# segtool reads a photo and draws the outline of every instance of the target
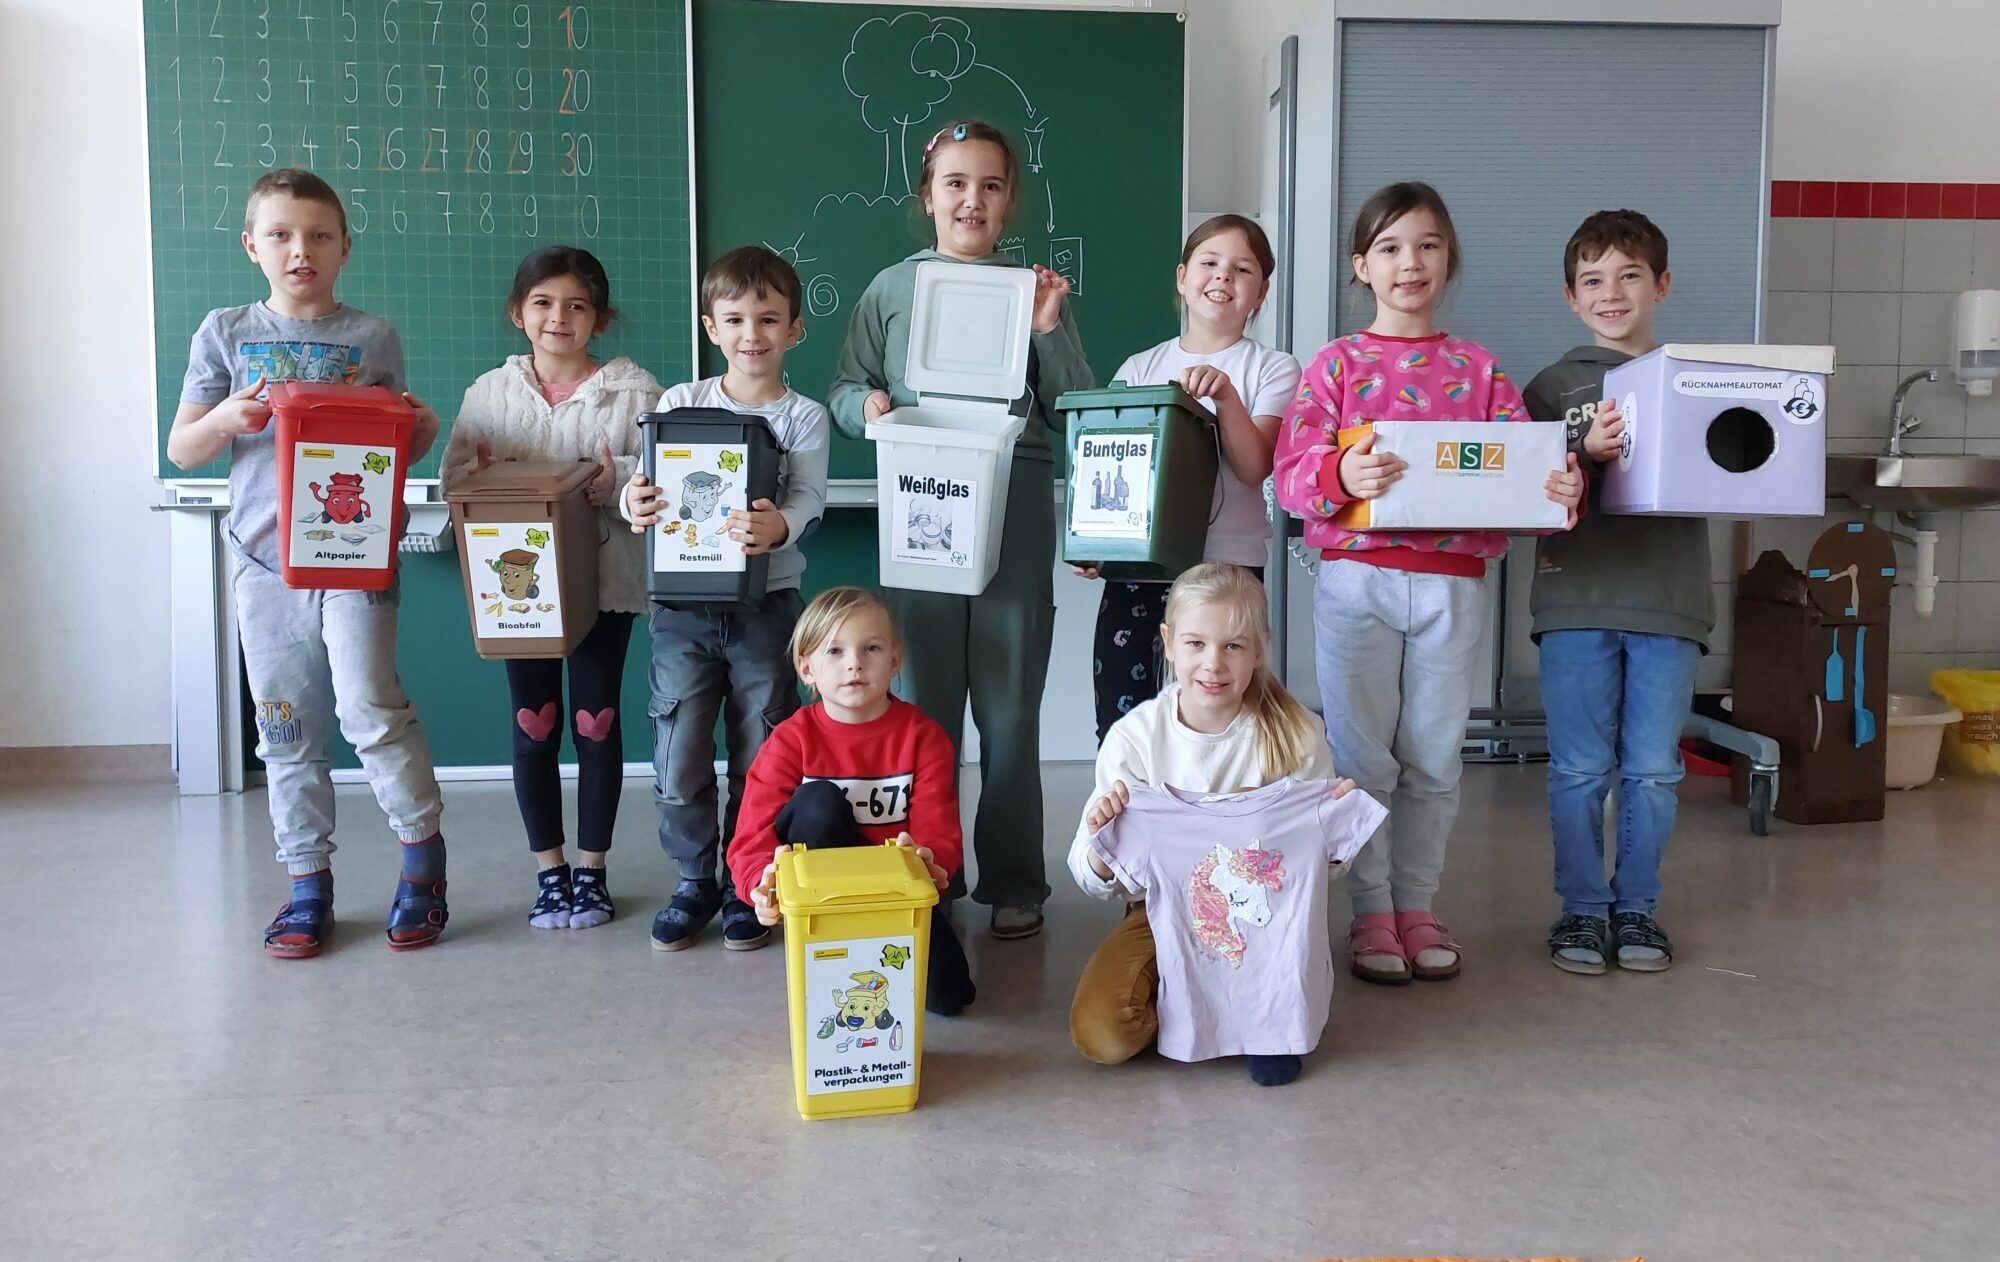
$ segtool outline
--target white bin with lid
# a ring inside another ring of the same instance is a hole
[[[894,409],[866,426],[866,436],[876,443],[880,582],[886,586],[969,595],[982,593],[997,569],[1014,446],[1026,422],[1009,409],[1025,390],[1035,283],[1031,269],[925,260],[917,268],[905,380],[918,396],[916,405]]]

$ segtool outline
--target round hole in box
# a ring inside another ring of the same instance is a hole
[[[1705,441],[1709,457],[1720,468],[1733,473],[1750,472],[1764,465],[1775,452],[1776,436],[1771,424],[1755,410],[1738,406],[1723,411],[1709,425]]]

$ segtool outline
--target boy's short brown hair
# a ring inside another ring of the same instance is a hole
[[[1564,254],[1565,288],[1574,288],[1579,264],[1593,262],[1614,249],[1650,267],[1655,279],[1668,272],[1668,242],[1664,233],[1644,214],[1629,209],[1599,211],[1589,216],[1573,233],[1566,246]]]
[[[796,271],[786,260],[766,246],[741,246],[724,254],[707,269],[703,279],[701,295],[701,314],[710,317],[717,302],[736,299],[750,293],[761,295],[775,294],[788,300],[790,319],[796,321],[801,317],[802,287]]]
[[[350,234],[344,206],[337,192],[319,176],[302,168],[287,168],[268,171],[253,183],[246,201],[244,221],[244,232],[253,231],[256,213],[263,199],[276,195],[286,195],[305,201],[320,203],[335,210],[339,217],[343,238]]]

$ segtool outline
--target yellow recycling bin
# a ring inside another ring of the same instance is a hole
[[[931,914],[939,894],[914,849],[883,844],[821,849],[781,848],[777,856],[777,895],[785,927],[792,1054],[797,1106],[804,1119],[904,1112],[914,1108],[918,1097]]]

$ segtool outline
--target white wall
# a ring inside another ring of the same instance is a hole
[[[1190,171],[1189,190],[1190,209],[1200,213],[1261,213],[1265,208],[1258,205],[1266,105],[1263,86],[1263,61],[1296,26],[1297,16],[1312,6],[1312,0],[1186,0]]]
[[[1994,103],[1995,58],[2000,55],[2000,9],[1986,0],[1785,0],[1778,42],[1773,174],[1780,179],[1987,182],[2000,180],[2000,135]]]
[[[1991,182],[2000,179],[2000,129],[1992,95],[2000,49],[2000,8],[1982,0],[1905,0],[1892,6],[1877,0],[1785,0],[1778,39],[1774,153],[1774,179]],[[1256,98],[1261,59],[1317,0],[1187,0],[1193,153],[1190,197],[1196,210],[1239,209],[1254,204],[1263,109]]]
[[[0,12],[0,184],[5,190],[4,219],[0,219],[0,272],[7,289],[0,306],[0,379],[5,381],[6,493],[0,495],[0,535],[8,596],[0,601],[0,747],[164,743],[170,739],[165,523],[147,509],[156,496],[149,456],[154,432],[138,5],[130,0],[7,0]]]
[[[9,493],[0,497],[0,527],[14,600],[1,602],[0,746],[153,743],[168,741],[165,534],[149,476],[152,426],[139,26],[134,0],[11,0],[0,12],[0,184],[8,190],[0,233],[0,269],[10,296],[0,304],[0,369],[13,394],[8,412]],[[1906,0],[1893,9],[1865,0],[1789,0],[1780,34],[1775,173],[1779,178],[2000,181],[2000,143],[1988,94],[2000,37],[2000,12],[1976,0]],[[1190,200],[1195,211],[1256,210],[1263,117],[1261,60],[1316,0],[1187,0],[1190,79]],[[77,506],[84,487],[93,493],[89,512]]]

